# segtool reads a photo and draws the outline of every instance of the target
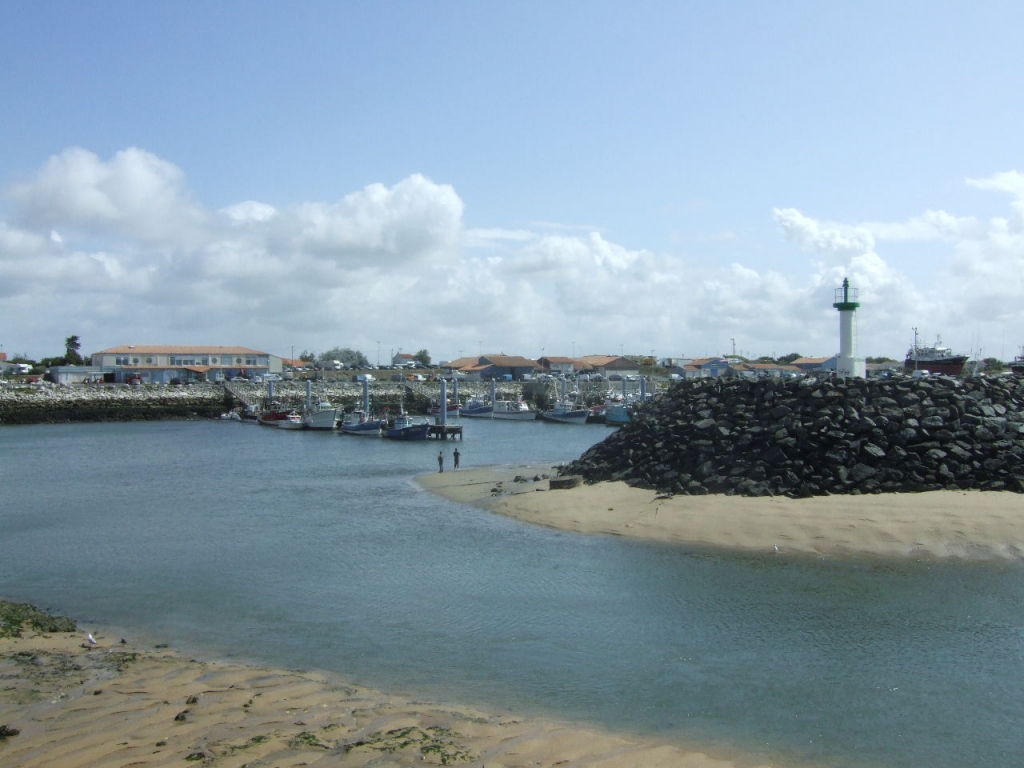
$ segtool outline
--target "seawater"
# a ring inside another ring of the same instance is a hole
[[[570,460],[610,433],[607,427],[465,420],[463,442],[404,443],[326,433],[297,432],[226,422],[174,422],[6,427],[0,429],[0,594],[74,616],[85,628],[128,627],[192,653],[276,666],[327,670],[364,685],[516,712],[544,715],[771,759],[831,766],[1019,766],[1024,757],[1024,568],[1021,564],[796,558],[710,551],[544,529],[447,501],[419,489],[412,477],[436,470],[436,451],[460,448],[463,466]]]

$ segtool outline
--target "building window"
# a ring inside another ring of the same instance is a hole
[[[129,360],[128,356],[119,356],[121,355],[115,357],[115,365],[129,365]]]
[[[146,359],[146,363],[148,364],[152,364],[153,360],[152,357],[147,357]]]
[[[138,365],[140,361],[140,358],[136,357],[134,358],[133,359],[133,363],[134,365]]]

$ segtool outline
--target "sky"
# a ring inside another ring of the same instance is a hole
[[[371,362],[426,349],[434,361],[491,353],[525,356],[654,355],[661,357],[831,355],[839,351],[839,313],[831,306],[845,277],[857,292],[857,355],[901,359],[915,337],[979,357],[1013,358],[1024,344],[1024,50],[1024,3],[992,1],[623,2],[335,1],[107,2],[4,2],[0,43],[0,351],[33,359],[62,355],[66,337],[79,335],[82,355],[124,344],[239,345],[286,357],[340,347],[361,351]]]

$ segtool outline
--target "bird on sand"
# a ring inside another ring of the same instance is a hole
[[[98,643],[92,634],[93,633],[88,633],[87,636],[87,640],[90,645],[95,645]]]

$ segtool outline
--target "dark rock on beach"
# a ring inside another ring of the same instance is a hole
[[[581,475],[587,483],[610,480],[667,493],[805,497],[819,495],[968,489],[1024,491],[1024,381],[1014,377],[977,377],[961,380],[942,376],[884,380],[757,379],[706,379],[678,382],[667,393],[644,406],[633,420],[560,470],[561,475]]]

